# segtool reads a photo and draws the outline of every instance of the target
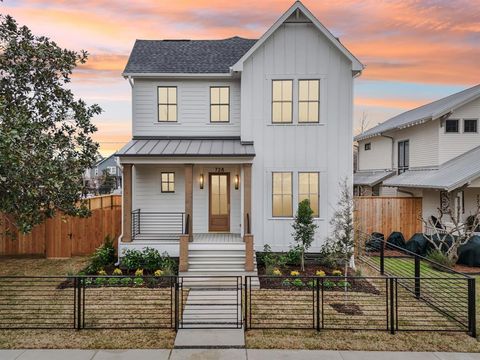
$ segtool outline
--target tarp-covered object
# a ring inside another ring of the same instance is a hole
[[[428,244],[428,240],[425,238],[423,233],[415,233],[405,245],[405,249],[412,252],[422,256],[425,256],[427,252]]]
[[[392,232],[388,238],[387,241],[388,244],[390,244],[394,245],[403,249],[406,245],[404,237],[402,233],[400,232]]]
[[[365,246],[365,250],[374,252],[376,251],[380,251],[382,242],[384,242],[385,236],[384,238],[384,234],[376,232],[373,232],[370,236],[370,238],[366,241]]]
[[[480,266],[480,236],[476,235],[471,238],[467,243],[459,248],[459,255],[458,264],[470,266]]]

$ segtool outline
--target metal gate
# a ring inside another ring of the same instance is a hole
[[[177,329],[199,329],[233,328],[238,329],[242,328],[243,324],[242,280],[242,276],[215,276],[209,277],[201,276],[180,276],[177,283],[175,296],[177,303],[175,307],[176,311],[175,316]]]

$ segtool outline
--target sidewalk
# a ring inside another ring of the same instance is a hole
[[[160,350],[0,350],[0,360],[61,360],[65,359],[72,360],[125,360],[129,359],[140,360],[166,360],[203,359],[214,360],[218,359],[233,360],[265,360],[269,359],[284,360],[383,360],[480,360],[480,354],[464,353],[430,353],[408,352],[369,352],[355,351],[289,350],[221,349],[162,349]]]

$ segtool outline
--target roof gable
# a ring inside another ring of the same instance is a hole
[[[395,116],[355,137],[355,140],[358,141],[373,137],[378,136],[385,132],[399,129],[424,123],[428,121],[437,119],[466,104],[479,98],[480,98],[480,84],[475,86],[451,95],[408,111]]]
[[[341,53],[345,55],[352,63],[352,70],[355,72],[360,72],[364,69],[364,65],[315,17],[300,1],[296,1],[262,36],[231,68],[234,71],[243,71],[243,63],[285,22],[295,22],[308,20],[314,24],[317,29],[331,41],[331,43],[339,49]]]

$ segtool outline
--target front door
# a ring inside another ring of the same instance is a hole
[[[230,232],[230,183],[229,174],[210,173],[209,176],[209,231],[224,232]]]

